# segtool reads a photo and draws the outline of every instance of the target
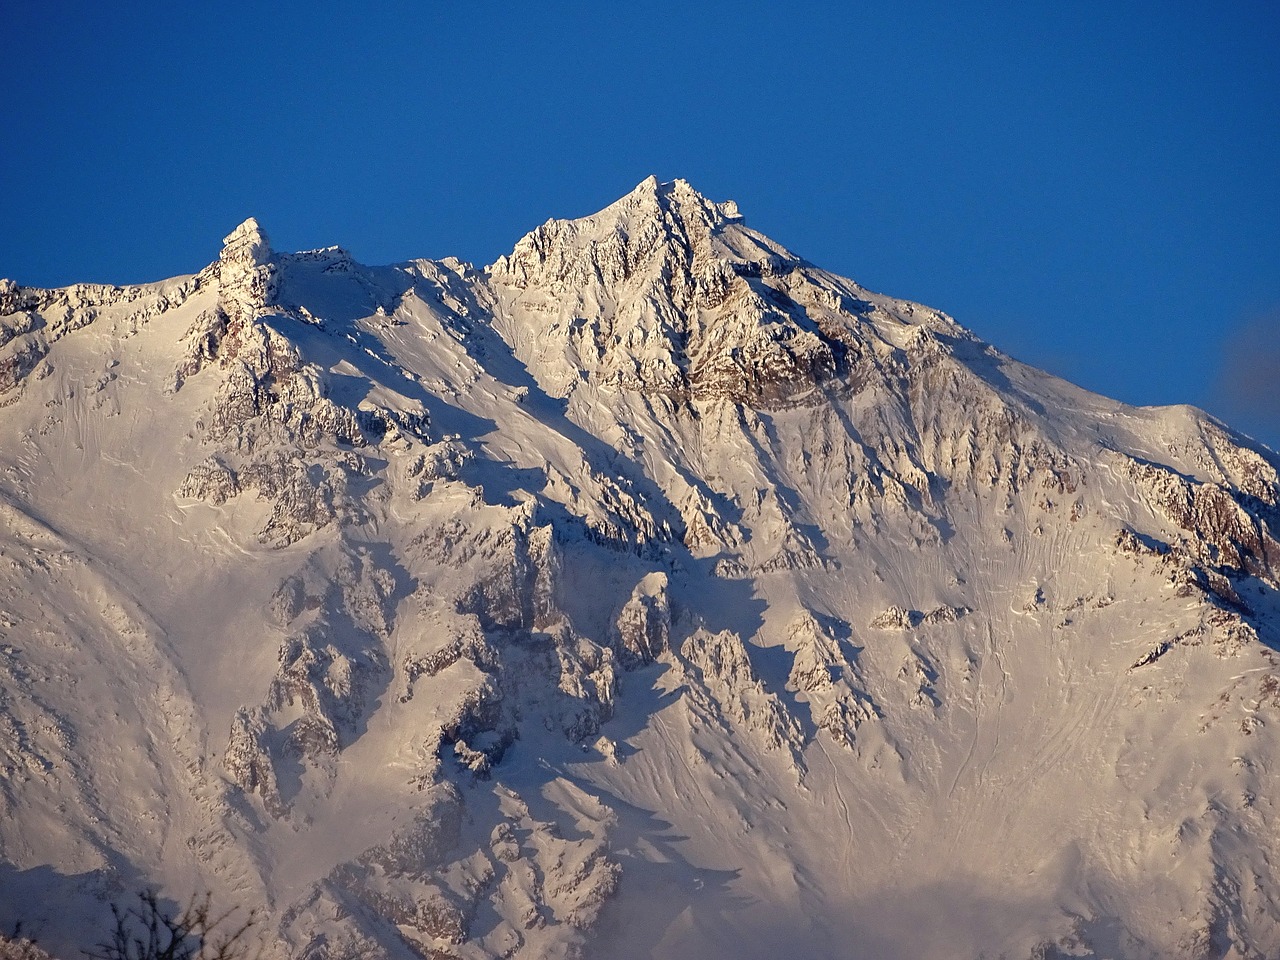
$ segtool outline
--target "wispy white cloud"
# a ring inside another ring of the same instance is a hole
[[[1222,345],[1222,359],[1213,393],[1214,411],[1232,425],[1254,436],[1275,449],[1280,450],[1280,305],[1273,309],[1256,315],[1230,333]]]

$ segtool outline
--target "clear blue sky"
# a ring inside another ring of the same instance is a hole
[[[486,264],[547,216],[579,216],[607,204],[648,175],[685,178],[714,199],[737,199],[749,223],[813,261],[877,290],[938,306],[1008,353],[1133,403],[1196,402],[1280,448],[1280,79],[1280,6],[1273,0],[1036,3],[848,2],[451,3],[60,3],[8,0],[0,9],[6,56],[0,79],[1,274],[31,285],[139,281],[194,271],[215,257],[221,236],[246,216],[256,215],[282,250],[341,243],[368,264],[452,254]]]

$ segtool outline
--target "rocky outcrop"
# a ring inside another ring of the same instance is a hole
[[[672,617],[667,591],[668,579],[664,573],[651,573],[641,580],[620,612],[615,623],[615,648],[624,666],[643,665],[652,662],[669,650]]]
[[[274,817],[283,817],[287,812],[287,806],[281,798],[271,749],[268,723],[261,711],[241,707],[235,714],[222,760],[223,767],[229,780],[246,793],[259,795],[266,811]]]
[[[576,635],[566,625],[554,632],[553,637],[559,668],[558,690],[568,699],[560,708],[560,728],[569,740],[579,743],[589,742],[599,733],[601,726],[613,716],[619,689],[619,671],[613,650]]]
[[[273,304],[278,291],[276,268],[272,261],[272,252],[266,235],[254,218],[249,218],[224,238],[217,268],[220,304],[232,323],[243,324],[252,320],[260,312]]]
[[[241,707],[235,717],[223,761],[229,779],[248,793],[260,794],[266,812],[276,818],[287,816],[293,797],[282,790],[279,764],[303,764],[332,776],[332,763],[342,750],[359,738],[376,697],[387,687],[391,676],[385,648],[393,625],[397,583],[394,573],[376,564],[368,555],[344,550],[331,560],[318,556],[309,576],[286,579],[272,599],[273,620],[290,631],[279,649],[277,670],[260,705]]]
[[[916,649],[912,649],[903,660],[897,675],[907,691],[910,705],[918,709],[935,709],[942,705],[937,691],[938,672],[936,667],[927,655]]]
[[[794,658],[788,681],[788,687],[802,694],[808,704],[811,722],[838,744],[849,747],[855,741],[859,727],[878,718],[878,709],[866,690],[866,680],[860,676],[855,664],[846,657],[840,643],[831,631],[810,614],[805,613],[794,620],[788,628],[787,647],[794,650]]]
[[[559,558],[553,529],[548,525],[536,525],[532,510],[517,508],[511,514],[513,522],[509,528],[483,532],[461,544],[453,544],[443,537],[438,542],[441,558],[469,558],[479,551],[486,557],[486,574],[469,587],[457,602],[458,612],[476,615],[485,629],[529,629],[547,626],[556,619],[555,589]]]
[[[707,711],[706,715],[721,717],[768,749],[786,752],[798,773],[805,768],[801,753],[804,739],[802,730],[775,694],[766,690],[756,673],[742,639],[728,630],[713,633],[698,627],[680,647],[683,668],[696,691],[694,709]]]
[[[211,455],[191,469],[179,488],[176,495],[181,498],[199,500],[209,503],[215,506],[220,506],[240,494],[242,490],[238,477],[217,455]]]
[[[1275,586],[1280,565],[1280,547],[1269,520],[1275,518],[1274,467],[1269,473],[1261,468],[1271,466],[1261,459],[1244,458],[1242,451],[1239,461],[1250,463],[1249,481],[1254,488],[1273,502],[1261,501],[1267,510],[1247,511],[1241,502],[1241,495],[1216,482],[1198,482],[1171,469],[1131,458],[1122,458],[1124,469],[1150,508],[1175,525],[1184,535],[1187,550],[1197,561],[1218,574],[1237,572],[1261,578]]]
[[[918,610],[909,610],[894,604],[877,615],[868,624],[872,629],[890,630],[904,630],[913,629],[921,625],[932,625],[948,623],[954,623],[969,612],[968,608],[942,605],[933,608],[926,612]]]

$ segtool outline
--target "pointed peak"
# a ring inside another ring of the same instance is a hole
[[[679,178],[669,181],[659,181],[656,176],[650,175],[616,203],[605,210],[610,210],[620,206],[632,208],[646,206],[659,210],[668,210],[683,218],[691,215],[706,220],[714,227],[729,221],[741,221],[742,217],[735,201],[716,202],[709,199],[686,180]]]
[[[735,201],[712,202],[684,179],[661,182],[652,174],[621,198],[593,214],[575,219],[547,221],[522,238],[508,256],[500,257],[486,270],[501,282],[521,286],[568,282],[570,276],[579,285],[601,280],[607,288],[633,275],[643,262],[660,262],[664,250],[684,262],[720,260],[730,264],[760,265],[740,268],[746,272],[778,271],[778,264],[798,263],[800,259],[775,242],[747,227]]]
[[[218,273],[223,307],[231,316],[250,316],[274,302],[278,281],[268,240],[255,218],[248,218],[225,238],[218,264]]]
[[[267,262],[272,254],[267,236],[255,218],[251,217],[244,221],[223,239],[222,260],[247,260],[258,265]]]

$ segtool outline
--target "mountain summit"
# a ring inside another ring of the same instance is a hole
[[[218,259],[195,274],[154,284],[38,289],[0,281],[0,900],[0,927],[28,930],[63,957],[99,941],[108,904],[147,884],[179,903],[195,892],[261,910],[264,956],[311,960],[510,957],[1259,958],[1280,955],[1276,757],[1280,748],[1280,460],[1193,407],[1136,408],[1097,396],[1002,355],[937,310],[871,292],[802,260],[687,184],[650,180],[593,217],[545,222],[484,270],[451,258],[368,268],[340,247],[282,254],[252,219],[228,234]]]
[[[487,271],[507,315],[540,316],[530,329],[507,332],[517,345],[537,343],[537,352],[524,351],[521,356],[552,381],[570,386],[580,370],[602,385],[679,398],[730,398],[748,403],[776,405],[799,399],[843,370],[848,347],[828,320],[847,294],[835,282],[812,271],[795,255],[744,225],[734,203],[713,204],[682,180],[660,185],[652,176],[621,200],[593,216],[575,221],[550,221],[520,240],[511,256],[501,258]]]

